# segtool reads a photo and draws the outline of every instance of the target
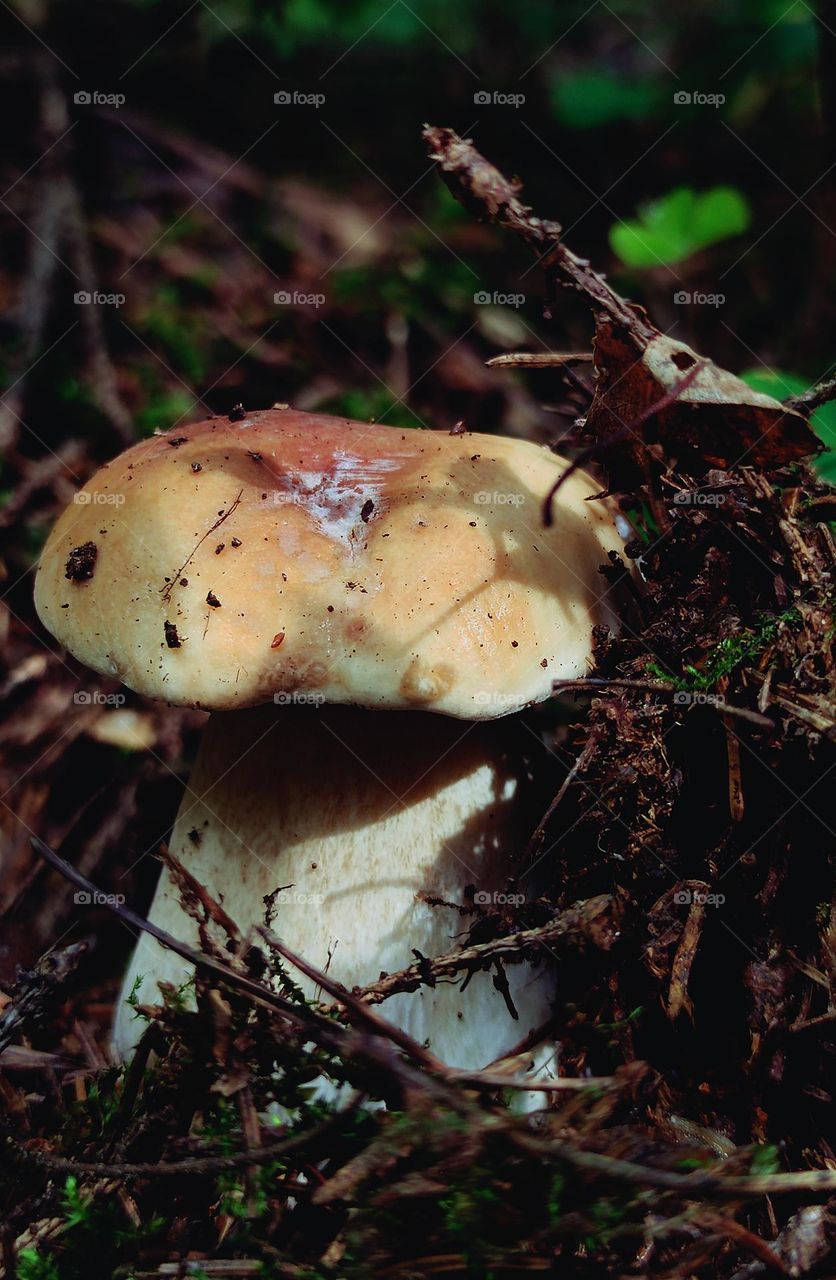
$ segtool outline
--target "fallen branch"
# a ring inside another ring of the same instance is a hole
[[[596,309],[604,312],[645,344],[660,333],[647,319],[643,310],[628,303],[615,292],[602,276],[591,268],[588,261],[575,254],[562,243],[560,223],[538,217],[519,198],[520,185],[507,178],[478,152],[470,140],[462,138],[451,129],[426,125],[422,133],[431,157],[438,165],[441,175],[453,194],[475,217],[488,219],[520,236],[540,258],[540,263],[545,273],[560,271],[575,289],[583,294]]]

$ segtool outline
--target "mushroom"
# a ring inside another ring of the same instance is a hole
[[[552,528],[542,527],[542,500],[566,465],[542,446],[492,435],[409,430],[280,409],[204,421],[143,441],[100,470],[57,522],[41,558],[34,594],[40,619],[79,660],[146,696],[212,712],[170,839],[172,849],[244,930],[262,921],[270,894],[279,936],[349,989],[456,946],[485,903],[502,905],[533,817],[526,771],[514,754],[514,725],[500,719],[550,696],[553,679],[583,675],[591,658],[592,627],[613,620],[600,567],[621,539],[591,477],[576,471],[558,493]],[[392,996],[380,1010],[452,1067],[481,1069],[529,1039],[550,1019],[553,985],[547,953],[507,967],[505,994],[493,972],[477,972],[463,992],[458,980]],[[114,1046],[126,1056],[136,1040],[137,1023],[125,1001],[137,978],[181,984],[190,971],[181,959],[143,935],[130,962],[115,1020]],[[148,917],[173,935],[196,942],[196,927],[164,872]]]

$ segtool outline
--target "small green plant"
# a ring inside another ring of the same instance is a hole
[[[681,262],[699,251],[745,231],[750,224],[751,216],[748,204],[742,193],[731,187],[719,186],[700,194],[687,187],[680,187],[641,207],[637,219],[613,225],[609,237],[612,250],[627,267],[644,268]]]
[[[50,1257],[44,1257],[32,1248],[26,1248],[20,1252],[17,1262],[17,1270],[18,1280],[60,1280],[59,1274],[55,1260]]]

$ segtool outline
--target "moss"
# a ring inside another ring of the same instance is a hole
[[[742,664],[754,662],[777,640],[781,627],[797,625],[800,621],[798,610],[793,608],[780,615],[762,615],[758,626],[754,629],[726,637],[708,652],[701,668],[686,664],[683,677],[673,676],[658,663],[652,662],[646,667],[647,675],[673,685],[678,690],[692,692],[703,692],[712,689],[721,679],[730,674]]]

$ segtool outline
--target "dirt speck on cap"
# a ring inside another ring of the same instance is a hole
[[[65,577],[71,581],[80,582],[89,580],[93,578],[98,552],[97,546],[93,541],[88,541],[71,551],[66,563],[65,572]]]
[[[212,590],[207,593],[206,602],[211,608],[221,608],[221,603],[220,601]]]
[[[169,648],[181,648],[182,642],[178,634],[176,625],[167,620],[164,623],[164,629],[165,641]]]
[[[230,421],[242,421],[246,416],[246,411],[242,403],[237,403],[228,415]]]

